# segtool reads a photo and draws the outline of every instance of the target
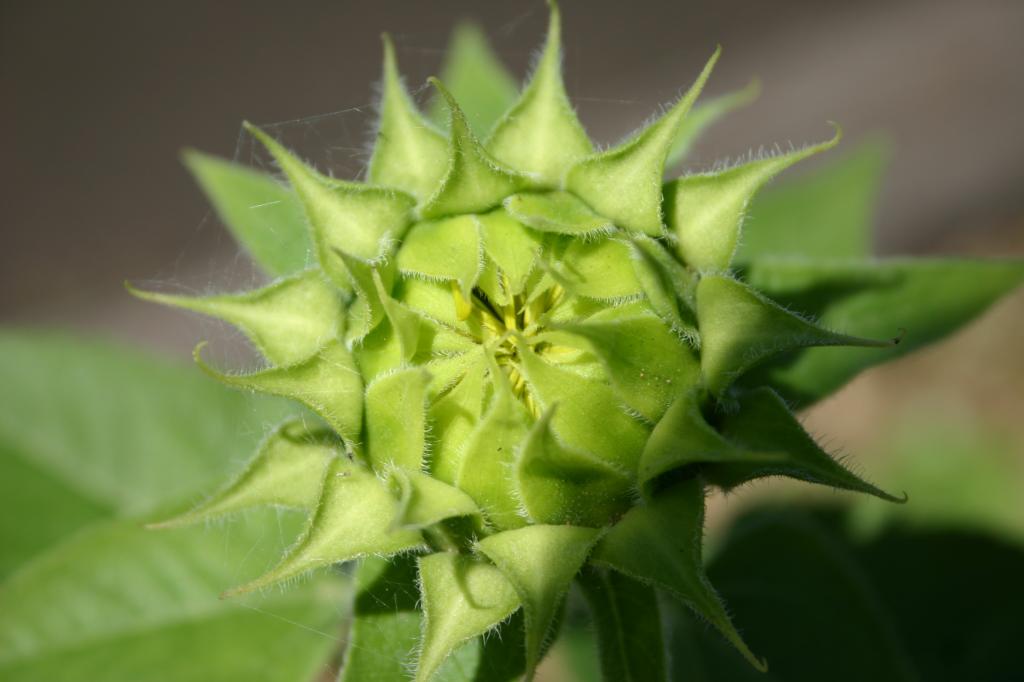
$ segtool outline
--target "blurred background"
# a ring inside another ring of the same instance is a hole
[[[511,71],[524,75],[547,22],[542,1],[482,3],[465,0],[417,3],[406,0],[295,2],[244,1],[143,3],[115,0],[97,3],[4,0],[0,5],[0,125],[5,159],[0,185],[5,249],[0,250],[0,318],[14,323],[73,326],[179,351],[189,348],[196,333],[175,312],[137,303],[123,293],[123,280],[159,280],[202,289],[233,266],[236,250],[178,160],[185,146],[240,159],[252,148],[241,142],[240,122],[294,122],[285,139],[333,150],[333,171],[340,176],[359,174],[372,128],[373,84],[379,75],[380,32],[394,34],[403,68],[413,89],[437,71],[455,17],[480,21]],[[565,1],[567,85],[591,134],[614,143],[689,85],[717,42],[725,52],[706,92],[713,95],[743,87],[755,75],[764,84],[760,100],[714,127],[691,156],[690,166],[701,167],[763,147],[824,140],[831,119],[844,125],[847,149],[870,134],[885,134],[894,151],[878,209],[878,248],[881,253],[970,252],[997,255],[1020,254],[1024,203],[1024,77],[1024,4],[1016,0],[867,0],[855,3],[814,0],[649,2]]]
[[[358,177],[368,154],[382,30],[392,32],[408,83],[425,102],[424,79],[436,73],[455,17],[479,21],[511,71],[524,75],[543,35],[547,12],[542,2],[401,1],[353,2],[182,1],[167,3],[0,1],[0,97],[2,248],[0,252],[0,323],[13,326],[56,327],[125,340],[185,359],[197,338],[210,337],[212,323],[132,299],[123,291],[123,280],[195,292],[251,284],[257,275],[218,222],[179,161],[186,146],[246,162],[262,163],[240,131],[243,118],[264,125],[341,177]],[[884,139],[892,152],[876,211],[877,253],[1024,257],[1024,4],[1018,0],[901,0],[651,1],[564,0],[567,86],[592,137],[610,144],[628,133],[689,85],[717,43],[725,51],[706,93],[714,95],[736,90],[758,76],[764,89],[758,101],[713,127],[693,151],[686,167],[697,169],[759,149],[818,141],[830,136],[829,120],[843,124],[846,150],[867,139]],[[836,451],[852,454],[856,469],[887,488],[909,491],[912,503],[892,512],[867,501],[857,509],[858,523],[868,530],[888,513],[913,522],[979,526],[1024,540],[1024,425],[1020,419],[1024,360],[1024,292],[1006,298],[966,331],[918,355],[868,372],[805,416],[808,428]],[[755,485],[750,493],[715,500],[711,529],[760,495],[816,494],[772,483]]]

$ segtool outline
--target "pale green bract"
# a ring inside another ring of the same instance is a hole
[[[923,312],[902,318],[872,305],[905,306],[900,289],[963,276],[952,262],[938,268],[760,261],[755,250],[741,251],[744,216],[755,193],[777,172],[840,141],[838,132],[829,142],[719,170],[663,182],[666,163],[674,163],[698,130],[752,95],[752,88],[698,110],[688,119],[720,51],[715,51],[694,85],[662,115],[618,146],[596,152],[568,101],[561,74],[560,13],[551,2],[550,31],[535,71],[519,98],[507,102],[507,77],[475,33],[460,33],[451,90],[432,78],[438,101],[446,105],[447,135],[421,114],[402,84],[394,49],[386,36],[379,129],[366,184],[338,181],[311,168],[255,126],[245,126],[271,153],[293,190],[189,157],[226,221],[246,222],[233,193],[265,186],[283,202],[302,205],[309,234],[284,221],[271,240],[291,233],[296,249],[307,245],[318,265],[298,273],[301,258],[276,256],[259,233],[260,222],[231,228],[268,272],[286,277],[254,293],[197,299],[146,293],[145,298],[214,316],[239,326],[270,366],[245,374],[210,373],[234,387],[293,398],[323,420],[290,421],[268,438],[248,470],[197,508],[165,524],[184,525],[265,504],[308,510],[308,527],[276,568],[231,593],[270,586],[332,563],[363,560],[352,636],[342,680],[529,679],[555,635],[567,592],[575,579],[592,602],[607,679],[655,679],[665,676],[654,588],[676,596],[715,628],[758,669],[765,664],[749,650],[702,572],[701,543],[705,492],[775,474],[895,500],[825,453],[801,427],[784,400],[790,396],[818,398],[863,367],[894,355],[901,328],[923,319]],[[916,346],[951,331],[1024,277],[1020,264],[970,265],[974,294],[932,300],[921,310],[932,316],[906,334]],[[802,295],[836,329],[826,328],[797,313]],[[835,279],[850,292],[833,306],[819,286]],[[781,306],[751,284],[761,283],[791,299]],[[859,346],[851,361],[834,362],[845,350],[826,346]],[[629,628],[647,633],[651,642],[625,641]],[[772,229],[817,230],[817,224]]]

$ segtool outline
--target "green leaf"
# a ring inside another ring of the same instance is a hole
[[[948,335],[986,310],[992,303],[1024,282],[1024,264],[1019,261],[923,260],[889,260],[868,263],[826,262],[817,263],[793,260],[761,259],[749,266],[745,277],[755,286],[792,309],[816,316],[822,324],[869,337],[891,336],[905,330],[899,344],[877,349],[849,349],[833,353],[826,349],[809,349],[780,356],[752,373],[751,379],[769,383],[788,399],[805,406],[833,392],[865,368],[899,357]]]
[[[601,238],[593,240],[574,239],[570,242],[563,256],[553,269],[560,283],[577,295],[612,302],[620,302],[639,297],[643,292],[643,287],[632,264],[632,248],[626,241],[613,238]]]
[[[325,281],[320,270],[310,270],[297,275],[282,279],[264,288],[239,294],[201,297],[190,297],[142,291],[129,287],[131,293],[141,299],[187,309],[224,320],[241,329],[257,349],[274,365],[288,365],[298,363],[314,355],[328,342],[337,338],[344,315],[343,304],[336,290]]]
[[[358,442],[362,428],[363,402],[363,386],[361,377],[350,352],[339,342],[332,342],[313,358],[297,365],[281,368],[273,368],[249,374],[222,374],[205,363],[200,355],[203,344],[198,345],[194,353],[196,363],[210,375],[226,384],[243,389],[289,398],[298,401],[319,415],[348,443]]]
[[[516,100],[519,88],[516,80],[501,63],[498,57],[491,48],[481,28],[474,23],[466,22],[456,26],[446,53],[446,59],[441,74],[441,80],[448,85],[453,97],[460,103],[473,130],[479,136],[484,136]],[[432,121],[440,125],[445,123],[447,110],[442,97],[436,97],[430,111]]]
[[[634,578],[667,590],[714,626],[754,667],[763,671],[766,665],[753,655],[734,628],[720,599],[705,577],[701,556],[704,510],[704,492],[698,479],[688,479],[661,493],[645,505],[634,507],[602,539],[595,549],[591,561],[607,566]]]
[[[857,555],[858,550],[804,510],[762,508],[748,514],[732,527],[707,571],[736,614],[735,619],[752,645],[769,656],[771,668],[767,675],[753,672],[704,633],[707,629],[681,612],[667,612],[675,634],[669,651],[690,650],[691,656],[681,655],[671,666],[679,682],[696,678],[716,682],[783,680],[787,682],[886,680],[909,682],[913,680],[997,680],[981,672],[981,659],[992,661],[993,633],[1003,633],[1003,627],[988,629],[966,614],[952,615],[951,605],[962,599],[971,604],[971,611],[994,613],[978,602],[980,584],[989,585],[999,571],[978,572],[979,583],[962,574],[974,568],[976,555],[965,547],[946,555],[929,552],[917,555],[906,547],[910,538],[899,537],[879,555],[880,573],[905,572],[908,579],[895,590],[879,591]],[[938,676],[916,668],[907,648],[908,636],[923,638],[923,660],[947,659],[937,666]],[[963,638],[975,633],[986,640],[972,664],[959,669],[948,657],[965,651]],[[905,598],[913,607],[914,626],[901,633],[891,614]],[[928,627],[951,618],[956,639],[937,638]],[[948,569],[954,573],[934,584],[930,580]],[[942,609],[927,607],[941,594]],[[1005,602],[1008,592],[1001,592],[999,601]]]
[[[764,476],[781,475],[837,488],[865,493],[893,502],[905,502],[905,498],[897,498],[864,481],[846,469],[818,446],[776,393],[766,386],[738,396],[738,410],[724,415],[719,424],[720,431],[730,442],[746,450],[778,453],[784,455],[784,459],[773,461],[756,460],[715,463],[703,469],[708,481],[727,490],[752,479]]]
[[[468,298],[480,275],[483,262],[479,225],[475,215],[462,215],[456,217],[416,224],[403,243],[397,255],[397,266],[403,274],[415,275],[437,280],[453,281],[458,283],[464,297]]]
[[[445,552],[422,557],[419,562],[422,607],[425,621],[419,659],[415,676],[416,682],[428,682],[444,661],[461,643],[486,633],[510,616],[520,605],[515,590],[499,569],[489,564],[465,555]]]
[[[24,538],[32,546],[45,547],[44,538],[59,539],[47,531],[75,527],[77,512],[88,522],[90,511],[103,516],[135,517],[190,500],[223,482],[240,461],[248,460],[263,434],[263,425],[280,422],[288,411],[283,401],[243,396],[216,384],[196,371],[119,346],[59,334],[0,331],[0,446],[5,451],[4,459],[19,460],[17,471],[68,504],[53,503],[53,515],[47,514],[51,504],[32,499],[28,508],[39,514],[40,526],[29,535],[40,534],[38,546],[33,538]],[[27,521],[24,512],[3,506],[5,514]],[[9,544],[0,556],[8,558],[13,549]]]
[[[490,535],[477,543],[477,548],[499,568],[514,587],[522,603],[525,617],[527,680],[532,680],[535,668],[540,659],[542,647],[556,618],[559,607],[574,577],[580,569],[599,534],[596,529],[558,525],[535,525]]]
[[[711,275],[702,278],[697,288],[697,310],[702,344],[701,351],[702,370],[708,389],[716,395],[722,395],[733,382],[760,361],[784,351],[811,346],[862,346],[874,349],[890,346],[890,342],[872,340],[831,332],[788,311],[748,286],[727,276]]]
[[[603,679],[609,681],[634,682],[663,682],[666,678],[665,657],[658,602],[653,588],[618,572],[593,567],[583,572],[579,581],[588,602],[597,631]]]
[[[129,349],[56,335],[2,332],[0,344],[0,545],[0,678],[14,682],[66,682],[152,679],[154,669],[168,682],[193,682],[196,669],[225,682],[259,679],[268,668],[294,679],[311,679],[329,658],[337,619],[331,602],[342,597],[330,584],[320,581],[310,589],[241,604],[219,600],[216,594],[233,580],[256,572],[279,551],[277,536],[289,537],[292,518],[275,513],[257,513],[227,536],[201,528],[153,532],[142,527],[162,510],[178,506],[227,476],[238,460],[252,451],[266,421],[279,420],[285,412],[277,401],[252,400],[217,385],[190,368],[145,356]],[[265,533],[277,516],[282,532]]]
[[[273,138],[249,123],[245,123],[245,128],[267,148],[289,180],[306,211],[319,261],[324,270],[342,287],[351,286],[350,275],[338,252],[371,262],[386,254],[392,242],[401,239],[410,223],[415,200],[410,196],[396,190],[363,185],[324,177],[298,159]]]
[[[454,98],[437,79],[430,79],[432,84],[444,98],[450,110],[450,133],[447,170],[439,188],[420,209],[421,216],[427,219],[485,211],[498,205],[505,197],[522,189],[527,185],[527,178],[500,166],[488,155],[470,129],[465,115]]]
[[[557,191],[541,193],[520,193],[507,198],[504,202],[505,209],[519,222],[539,231],[560,233],[580,237],[611,232],[616,228],[610,221],[595,213],[585,204],[570,193]]]
[[[356,592],[353,619],[339,682],[402,682],[408,679],[408,673],[421,632],[421,617],[418,608],[419,594],[417,588],[416,558],[410,555],[386,559],[371,557],[363,560],[356,574]]]
[[[551,419],[558,406],[550,406],[533,426],[521,449],[515,465],[515,474],[519,497],[525,510],[533,522],[545,524],[567,524],[598,527],[603,526],[630,507],[632,496],[632,482],[629,474],[594,456],[562,445],[551,432]]]
[[[410,471],[419,471],[422,467],[425,449],[426,411],[426,390],[429,376],[423,368],[410,367],[380,376],[367,386],[365,402],[365,450],[368,460],[376,472],[384,472],[391,464]]]
[[[721,118],[735,110],[751,104],[759,95],[761,88],[759,80],[755,79],[742,89],[696,104],[680,125],[666,161],[666,167],[674,166],[685,158],[693,145],[703,132]]]
[[[514,492],[511,468],[515,452],[529,431],[531,419],[524,405],[513,393],[507,376],[492,357],[488,356],[492,393],[489,407],[466,441],[455,485],[470,494],[496,527],[504,529],[522,526],[525,522],[519,512],[519,505]]]
[[[218,599],[217,593],[226,584],[259,568],[278,544],[266,531],[266,524],[274,523],[272,515],[260,515],[228,535],[195,528],[156,532],[143,530],[138,520],[121,520],[92,524],[41,554],[0,586],[0,677],[9,682],[78,682],[82,680],[119,681],[153,679],[154,671],[170,682],[192,682],[200,669],[204,678],[238,682],[260,678],[268,668],[294,679],[309,679],[328,661],[338,620],[330,600],[342,597],[322,582],[319,600],[315,590],[295,590],[286,595],[254,600],[247,606]]]
[[[486,145],[495,158],[508,166],[537,177],[545,185],[555,187],[560,185],[566,170],[579,159],[592,153],[593,147],[578,119],[566,94],[561,72],[561,19],[557,3],[553,0],[549,2],[550,18],[546,45],[531,79],[518,101],[498,122]]]
[[[369,556],[386,556],[422,547],[422,539],[419,533],[411,530],[393,528],[396,508],[393,495],[370,469],[343,456],[332,459],[325,473],[318,504],[304,532],[276,566],[256,579],[225,592],[225,596],[233,596],[265,588],[302,575],[319,568]]]
[[[1017,623],[1024,601],[1019,585],[1019,576],[1024,574],[1024,551],[1019,543],[1000,536],[966,532],[948,527],[924,533],[896,526],[868,543],[845,541],[852,546],[877,595],[873,611],[889,623],[881,633],[894,640],[887,649],[893,653],[878,663],[892,665],[892,659],[905,652],[913,663],[897,659],[902,670],[916,667],[917,679],[944,682],[967,679],[989,682],[1013,679],[1019,668],[1019,653],[1016,646]],[[844,656],[852,658],[865,649],[850,647]],[[940,594],[942,609],[928,608]],[[897,629],[899,639],[889,634]],[[905,647],[902,652],[897,648],[901,642]]]
[[[678,240],[679,254],[687,264],[701,271],[720,272],[729,269],[740,238],[743,215],[747,205],[756,192],[775,175],[797,162],[815,154],[832,148],[840,141],[841,133],[838,127],[832,140],[789,153],[757,160],[716,173],[688,175],[669,183],[665,188],[665,209],[669,227]]]
[[[488,258],[499,268],[501,273],[508,281],[509,293],[513,295],[520,294],[526,286],[528,277],[532,273],[542,249],[542,239],[532,231],[525,228],[503,208],[478,216],[478,220],[485,252]]]
[[[162,528],[193,524],[258,506],[277,506],[307,510],[313,509],[319,496],[325,470],[331,458],[338,456],[340,444],[327,433],[311,431],[301,420],[291,420],[283,424],[265,439],[252,461],[230,484],[196,507],[183,514],[155,525]]]
[[[183,156],[184,162],[214,207],[219,218],[260,267],[272,276],[286,275],[305,269],[311,262],[311,248],[303,207],[293,192],[268,175],[240,165],[190,149]]]
[[[402,83],[398,70],[394,47],[389,36],[385,33],[382,37],[384,52],[383,79],[379,125],[368,172],[370,182],[399,189],[412,195],[422,201],[431,196],[441,182],[448,156],[448,144],[443,134],[434,128],[421,114]]]
[[[624,143],[612,149],[581,160],[568,171],[564,187],[577,195],[600,214],[607,217],[621,228],[660,237],[664,232],[662,217],[662,181],[667,155],[680,125],[706,81],[720,53],[717,48],[691,89],[660,118]]]
[[[645,427],[622,409],[613,390],[607,384],[548,363],[523,343],[519,343],[519,353],[522,370],[530,391],[542,410],[557,402],[558,408],[551,420],[552,431],[569,447],[590,453],[607,462],[630,473],[635,472],[637,461],[647,436]],[[600,424],[602,428],[594,428],[594,424]]]
[[[746,262],[768,256],[800,256],[810,258],[862,258],[870,255],[875,206],[884,169],[890,156],[889,146],[883,141],[877,139],[863,143],[810,173],[767,189],[751,203],[746,221],[749,228],[745,231],[737,253],[737,261]]]
[[[564,331],[585,341],[584,347],[600,359],[619,400],[652,422],[658,421],[679,391],[695,382],[700,376],[699,360],[693,350],[688,347],[659,319],[649,315],[605,321],[589,321],[557,325],[555,329]]]

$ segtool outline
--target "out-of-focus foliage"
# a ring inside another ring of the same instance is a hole
[[[686,612],[669,605],[672,680],[724,681],[765,680],[800,682],[824,679],[853,682],[867,679],[949,681],[969,679],[985,682],[1014,679],[1020,667],[1014,643],[1024,595],[1016,586],[1024,569],[1024,548],[991,535],[960,530],[912,529],[898,523],[865,540],[849,530],[849,517],[834,510],[760,508],[751,511],[736,523],[708,567],[709,575],[735,612],[734,620],[752,647],[773,653],[767,676],[750,671]]]
[[[143,524],[199,495],[237,465],[262,436],[265,426],[287,414],[283,403],[248,397],[220,388],[197,372],[118,347],[51,334],[0,333],[0,589],[0,678],[10,682],[139,681],[256,680],[307,679],[324,666],[337,638],[338,606],[344,595],[328,577],[287,593],[237,602],[219,599],[225,584],[262,571],[296,533],[298,518],[271,511],[255,514],[228,534],[200,527],[153,533]]]

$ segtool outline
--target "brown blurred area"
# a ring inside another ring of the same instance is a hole
[[[372,124],[373,83],[379,75],[379,32],[392,31],[411,85],[436,72],[453,20],[470,17],[482,23],[509,67],[522,75],[542,38],[547,14],[542,2],[277,2],[232,0],[164,3],[5,0],[0,6],[0,113],[2,117],[0,317],[7,324],[61,326],[132,340],[182,353],[197,336],[203,323],[128,299],[120,284],[127,279],[201,290],[254,276],[180,165],[178,154],[186,145],[244,160],[252,147],[241,141],[239,121],[293,121],[285,140],[333,149],[337,174],[358,174]],[[567,84],[592,135],[610,143],[633,128],[689,84],[717,42],[726,50],[708,92],[721,94],[760,76],[765,90],[758,102],[713,129],[690,160],[698,167],[766,145],[809,142],[829,135],[828,119],[843,123],[848,147],[872,132],[888,134],[895,154],[879,208],[878,247],[883,252],[925,252],[962,242],[989,255],[1022,254],[1019,236],[1024,208],[1024,77],[1024,4],[1017,0],[777,1],[622,2],[565,0]]]

